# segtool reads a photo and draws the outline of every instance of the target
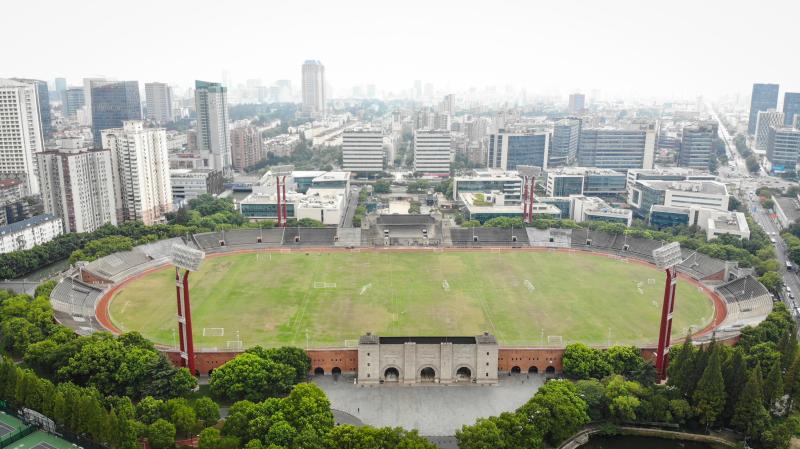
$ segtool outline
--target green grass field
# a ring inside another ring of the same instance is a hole
[[[664,275],[656,268],[583,253],[549,252],[412,252],[380,251],[354,253],[342,252],[322,253],[310,252],[243,254],[206,259],[200,271],[190,275],[193,327],[197,347],[226,349],[238,334],[244,346],[306,345],[307,338],[310,347],[343,346],[346,340],[354,340],[367,331],[382,335],[475,335],[485,330],[494,333],[502,345],[558,345],[578,341],[590,344],[643,344],[656,342]],[[164,269],[130,282],[111,302],[110,315],[116,326],[125,331],[137,330],[154,341],[168,345],[175,344],[176,312],[174,269]],[[714,304],[695,287],[681,280],[678,287],[673,329],[675,336],[684,336],[689,325],[697,330],[712,320]],[[210,328],[224,328],[224,336],[212,336]],[[335,284],[335,288],[315,288],[315,283]]]

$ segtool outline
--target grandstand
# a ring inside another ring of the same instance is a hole
[[[572,229],[540,229],[529,227],[526,231],[530,245],[534,247],[561,248],[567,248],[571,247]]]
[[[144,269],[160,265],[169,260],[172,245],[183,242],[182,238],[171,238],[137,247],[130,251],[124,251],[109,255],[88,263],[80,265],[80,279],[85,282],[93,284],[105,284],[117,282]]]
[[[475,227],[471,228],[450,228],[450,233],[453,246],[460,247],[518,247],[529,246],[528,234],[524,228],[492,228]]]
[[[372,245],[383,246],[387,244],[391,246],[427,246],[440,244],[441,238],[441,226],[431,215],[417,214],[399,215],[391,214],[378,215],[375,221],[375,226],[371,228],[370,239]]]
[[[102,328],[95,319],[95,305],[104,293],[103,289],[81,281],[72,277],[68,277],[61,280],[52,291],[50,297],[56,318],[61,323],[74,329],[80,334],[87,334]]]
[[[283,246],[333,246],[337,239],[337,228],[285,228],[283,236]]]
[[[728,282],[717,287],[716,291],[725,299],[728,313],[724,322],[720,324],[719,328],[724,331],[730,328],[737,329],[747,325],[754,325],[764,320],[772,310],[773,300],[772,296],[766,288],[756,279],[749,275]]]

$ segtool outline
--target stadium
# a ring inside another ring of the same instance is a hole
[[[176,331],[175,272],[170,263],[170,248],[178,242],[206,252],[202,268],[191,276],[192,319],[199,374],[205,374],[247,347],[290,345],[307,348],[316,373],[358,372],[358,341],[366,333],[389,337],[454,336],[492,334],[499,345],[498,371],[560,372],[560,354],[568,343],[580,342],[599,347],[617,344],[637,344],[647,356],[657,341],[665,274],[653,264],[652,252],[664,242],[587,230],[534,229],[448,228],[423,216],[396,216],[379,220],[373,228],[253,229],[197,234],[142,246],[79,266],[76,272],[59,283],[50,296],[59,320],[83,334],[104,329],[115,333],[137,331],[159,344],[172,360],[178,362]],[[735,339],[741,327],[762,321],[772,309],[772,296],[748,271],[732,264],[683,248],[673,327],[673,343],[691,332],[695,339]]]

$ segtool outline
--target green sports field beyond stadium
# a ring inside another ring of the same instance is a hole
[[[246,253],[206,258],[200,271],[190,274],[193,329],[197,348],[231,349],[241,345],[332,347],[350,345],[367,331],[384,336],[442,336],[475,335],[489,330],[502,345],[561,346],[575,341],[590,344],[649,344],[657,340],[664,276],[663,271],[644,264],[579,252],[531,251],[377,251],[358,252],[310,251]],[[122,331],[139,331],[157,343],[175,345],[176,309],[174,269],[167,268],[145,275],[126,284],[112,300],[109,311],[112,322]],[[696,332],[711,321],[715,310],[710,299],[693,284],[680,280],[678,287],[672,336],[684,337],[690,325]]]

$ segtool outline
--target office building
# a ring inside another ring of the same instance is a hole
[[[63,102],[63,93],[66,91],[67,87],[67,82],[65,78],[60,77],[56,78],[55,78],[54,82],[55,90],[58,94],[59,96],[59,100]]]
[[[753,84],[750,107],[748,125],[748,134],[754,135],[756,131],[756,123],[758,116],[758,112],[777,109],[779,89],[779,84],[758,84]]]
[[[669,181],[713,181],[717,179],[716,175],[711,174],[704,170],[703,171],[682,167],[670,167],[668,168],[627,170],[627,183],[626,190],[630,193],[632,188],[638,180]]]
[[[629,227],[632,223],[633,217],[633,213],[630,209],[614,208],[601,198],[595,197],[589,197],[582,195],[570,195],[570,218],[576,222],[602,221],[612,223],[619,223]]]
[[[574,93],[569,95],[568,111],[572,114],[580,114],[584,112],[585,108],[585,95],[581,93]]]
[[[468,192],[463,192],[458,197],[459,203],[463,206],[462,211],[466,220],[476,220],[482,223],[497,217],[519,218],[523,218],[523,207],[521,203],[517,203],[507,202],[504,194],[500,192],[494,192],[489,194]],[[552,204],[538,202],[533,204],[532,214],[535,218],[557,219],[561,217],[561,210]]]
[[[571,165],[576,161],[579,143],[581,126],[581,121],[577,119],[564,119],[557,121],[554,125],[551,145],[547,167],[558,167]]]
[[[546,196],[566,197],[572,195],[585,195],[589,196],[608,195],[620,195],[626,193],[626,174],[615,170],[607,169],[576,167],[564,167],[556,169],[548,170],[546,180]]]
[[[677,162],[677,166],[692,168],[702,170],[708,170],[711,159],[712,160],[714,148],[714,143],[717,137],[717,123],[706,122],[691,126],[684,127],[682,133],[680,148],[678,153]]]
[[[4,226],[0,227],[0,253],[4,254],[9,252],[32,249],[35,246],[47,243],[63,233],[62,228],[62,222],[60,218],[49,214],[43,214]]]
[[[525,165],[546,168],[549,156],[550,138],[550,133],[535,131],[524,132],[508,131],[501,129],[496,133],[489,134],[487,158],[487,167],[507,171],[516,169],[518,165]]]
[[[578,165],[586,167],[594,167],[621,170],[648,168],[653,168],[656,136],[655,125],[644,125],[626,129],[600,128],[581,128],[578,152]]]
[[[195,105],[197,117],[197,148],[203,161],[203,168],[209,168],[221,170],[226,177],[230,176],[232,163],[227,101],[227,88],[219,83],[202,81],[197,80],[195,84]]]
[[[306,60],[302,66],[302,101],[303,113],[308,117],[321,118],[325,116],[326,108],[325,77],[325,69],[320,61],[312,60]]]
[[[8,224],[23,220],[31,217],[29,204],[25,199],[27,192],[23,181],[15,179],[0,179],[0,226],[4,226]]]
[[[768,133],[766,156],[768,162],[770,172],[775,174],[794,173],[797,171],[797,164],[800,157],[800,130],[795,128],[779,126],[780,127],[770,127]]]
[[[142,120],[138,81],[109,82],[91,81],[91,124],[95,148],[100,148],[102,143],[101,136],[103,130],[123,127],[123,121]]]
[[[453,198],[459,198],[460,194],[465,192],[478,193],[486,193],[499,192],[504,194],[506,204],[519,204],[521,200],[522,179],[514,172],[506,172],[501,170],[489,169],[474,169],[470,175],[460,176],[453,177]]]
[[[159,124],[164,124],[173,121],[172,106],[172,92],[170,86],[165,83],[155,82],[145,84],[145,88],[147,115],[147,119],[154,121]]]
[[[164,128],[144,128],[143,121],[125,121],[122,128],[107,129],[102,132],[103,148],[111,151],[112,165],[115,178],[115,197],[118,222],[141,221],[147,225],[162,222],[165,213],[172,211],[172,195],[170,179],[166,132]]]
[[[440,106],[440,112],[447,114],[451,116],[455,113],[455,94],[449,94],[444,96],[443,100]]]
[[[447,177],[450,173],[450,166],[452,158],[450,132],[445,130],[416,130],[414,133],[414,172],[430,176]]]
[[[116,200],[114,193],[114,176],[110,150],[94,150],[62,148],[36,154],[36,161],[42,189],[42,199],[45,212],[61,218],[66,232],[92,232],[107,223],[117,225]]]
[[[360,176],[377,174],[384,171],[385,163],[385,153],[383,147],[383,131],[379,128],[352,128],[346,129],[343,133],[343,143],[342,147],[343,157],[343,162],[342,166],[343,170],[353,172]]]
[[[93,78],[83,78],[84,100],[85,101],[84,108],[84,115],[86,118],[86,124],[91,126],[92,114],[92,87],[94,83],[102,83],[106,81],[104,78],[95,77]]]
[[[43,132],[39,115],[38,89],[34,85],[6,79],[0,79],[0,177],[5,178],[18,179],[25,182],[27,191],[30,195],[37,195],[40,191],[38,179],[34,163],[34,154],[44,150]]]
[[[730,196],[724,183],[713,181],[648,181],[638,180],[629,193],[628,203],[634,210],[635,215],[646,218],[650,213],[652,206],[657,205],[680,207],[686,207],[697,206],[722,211],[727,211]]]
[[[784,121],[784,125],[789,126],[793,126],[795,118],[800,115],[800,93],[792,92],[786,92],[784,95],[783,105]]]
[[[51,108],[49,96],[49,89],[46,81],[32,79],[16,78],[12,78],[13,80],[32,85],[36,88],[38,99],[38,109],[41,122],[43,137],[45,141],[52,138],[52,125]]]
[[[744,214],[740,212],[721,211],[700,206],[689,206],[685,207],[654,205],[651,209],[649,220],[650,224],[657,228],[671,227],[680,225],[687,226],[696,226],[706,231],[707,240],[712,240],[722,235],[732,235],[742,239],[749,239],[750,235],[749,225]]]
[[[767,111],[759,111],[757,115],[753,150],[762,154],[767,151],[767,147],[770,128],[783,126],[784,120],[783,112],[780,112],[773,110]]]
[[[68,88],[64,93],[62,104],[62,112],[65,118],[72,120],[76,120],[78,111],[85,106],[85,90],[80,87],[75,87],[73,88]]]
[[[217,195],[224,191],[224,178],[221,171],[213,169],[201,168],[196,169],[174,169],[170,170],[170,177],[171,189],[173,200],[177,203],[188,201],[204,194]]]

